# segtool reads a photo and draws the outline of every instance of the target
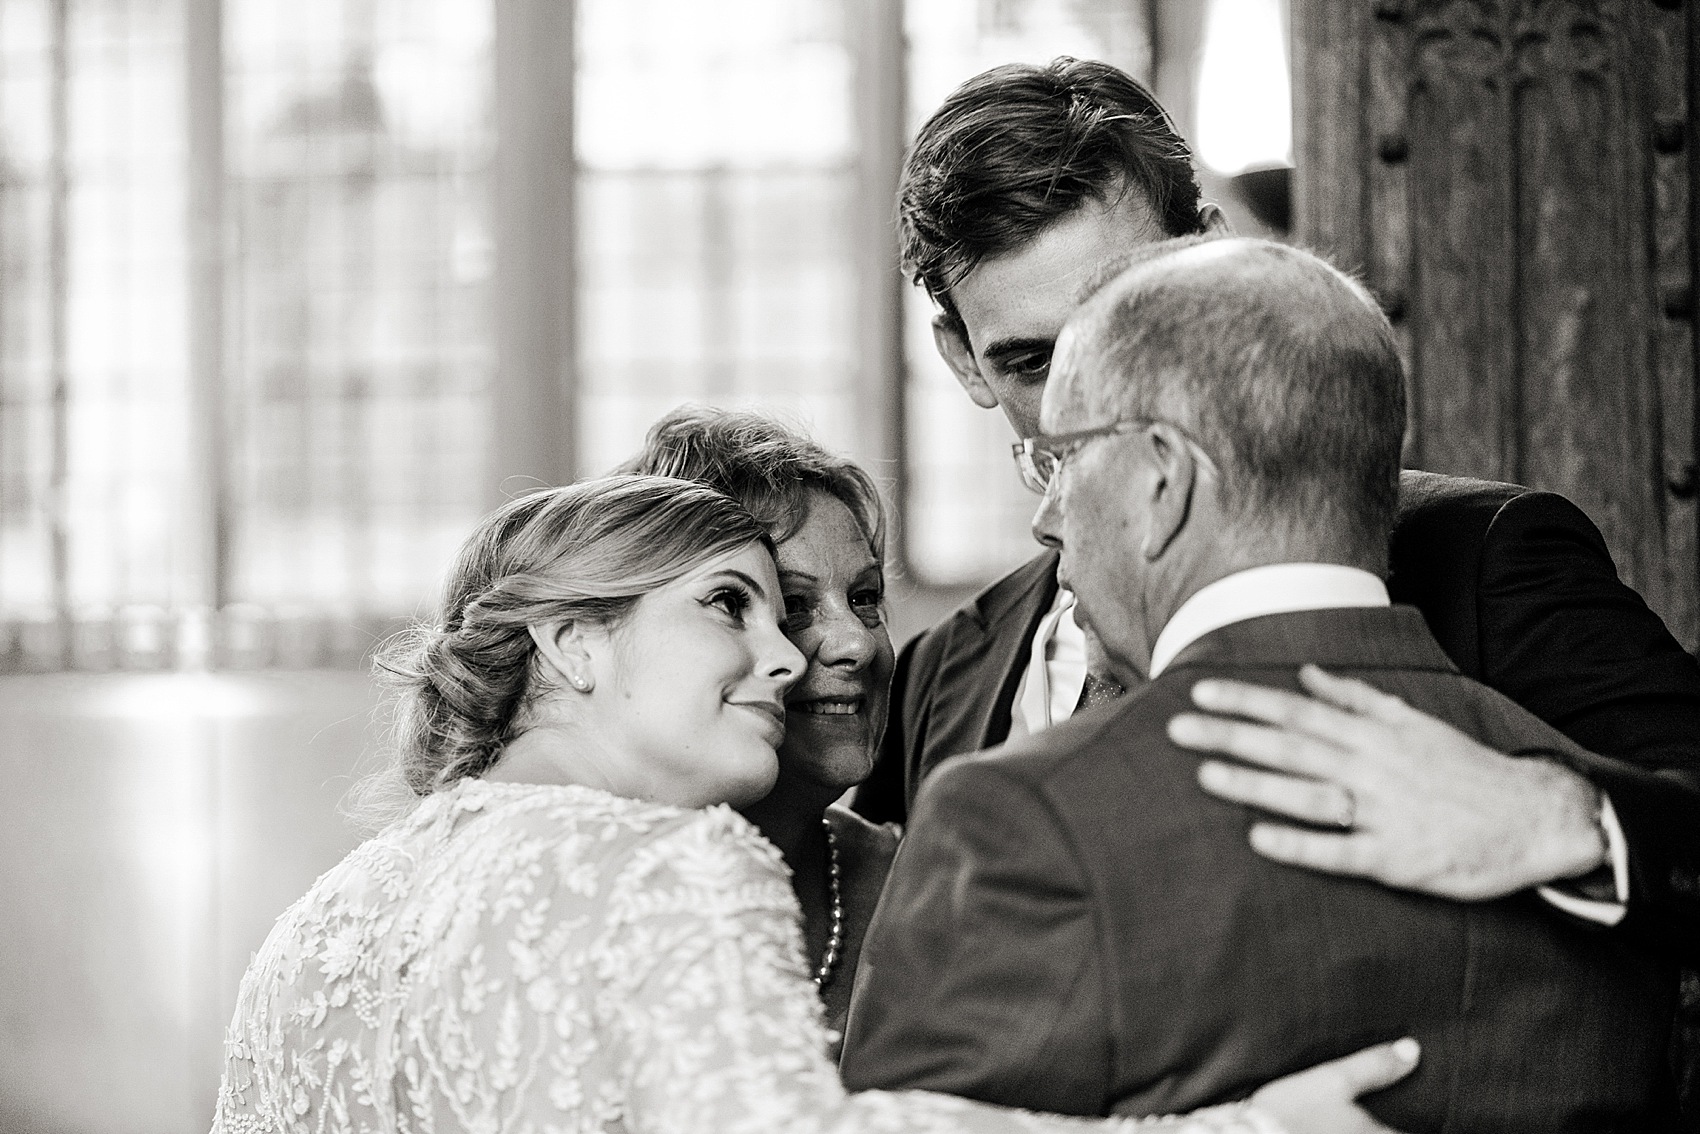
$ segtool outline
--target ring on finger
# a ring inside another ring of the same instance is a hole
[[[1351,789],[1346,787],[1340,787],[1340,810],[1334,821],[1334,825],[1343,830],[1354,830],[1356,825],[1356,798]]]

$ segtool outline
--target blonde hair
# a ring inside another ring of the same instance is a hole
[[[503,506],[484,520],[461,549],[448,580],[439,618],[398,635],[380,652],[374,667],[390,687],[394,738],[390,766],[360,787],[351,810],[369,823],[392,817],[397,807],[490,769],[506,744],[523,731],[524,705],[540,689],[529,625],[554,621],[585,621],[603,626],[619,622],[646,593],[671,583],[698,565],[756,542],[773,547],[763,527],[739,503],[704,485],[661,476],[613,476],[526,495]]]

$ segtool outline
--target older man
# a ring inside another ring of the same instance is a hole
[[[1166,735],[1196,682],[1222,676],[1292,687],[1306,663],[1366,679],[1495,750],[1554,752],[1584,768],[1594,759],[1514,703],[1457,672],[1413,608],[1391,606],[1383,579],[1398,490],[1405,393],[1390,329],[1363,289],[1313,256],[1265,241],[1226,240],[1155,246],[1085,306],[1064,331],[1031,457],[1047,492],[1035,530],[1061,553],[1059,572],[1115,676],[1141,689],[993,752],[945,764],[928,780],[864,950],[842,1067],[850,1087],[925,1087],[1013,1105],[1085,1114],[1172,1112],[1235,1098],[1261,1082],[1373,1041],[1410,1032],[1424,1044],[1420,1070],[1369,1102],[1379,1118],[1402,1130],[1652,1130],[1665,1120],[1664,1042],[1675,998],[1673,973],[1625,937],[1553,918],[1531,894],[1467,905],[1274,866],[1247,847],[1250,812],[1197,791],[1198,758]],[[1558,878],[1593,864],[1599,846],[1585,836],[1554,839],[1542,871]]]

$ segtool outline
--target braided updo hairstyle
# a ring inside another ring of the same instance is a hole
[[[488,770],[524,727],[526,701],[541,689],[528,625],[554,621],[586,621],[603,627],[618,622],[647,593],[671,583],[699,565],[759,541],[773,550],[763,527],[737,502],[701,484],[661,476],[613,476],[526,495],[506,504],[485,519],[461,549],[447,582],[439,620],[397,636],[375,663],[393,689],[396,748],[390,782],[398,776],[417,798]]]

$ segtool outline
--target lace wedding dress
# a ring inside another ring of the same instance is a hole
[[[1276,1129],[1256,1112],[1225,1107],[1181,1119],[1103,1122],[1035,1116],[921,1092],[845,1094],[827,1057],[821,1010],[804,964],[795,900],[779,855],[746,821],[725,806],[690,812],[585,789],[472,781],[427,798],[414,813],[355,850],[281,917],[245,975],[225,1045],[226,1063],[212,1128],[215,1134],[451,1134],[617,1131],[706,1132],[1061,1131],[1088,1127],[1224,1134]]]

